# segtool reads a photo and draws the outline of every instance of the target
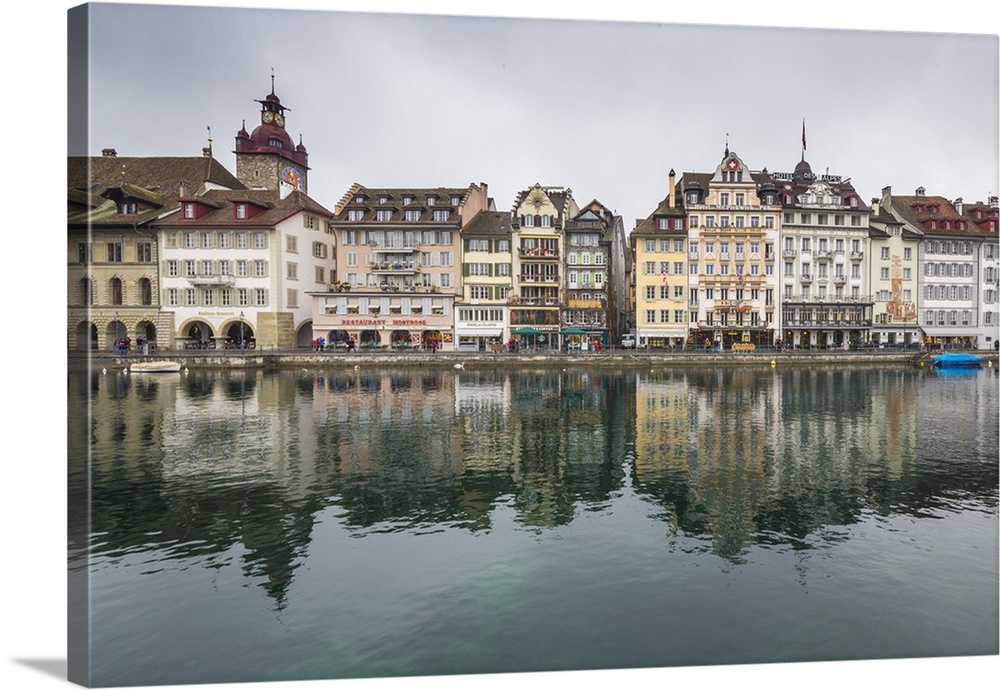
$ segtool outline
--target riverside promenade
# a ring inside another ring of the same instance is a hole
[[[610,349],[600,353],[530,352],[475,352],[362,350],[351,352],[340,350],[319,352],[301,348],[293,350],[213,351],[161,351],[154,355],[132,354],[123,357],[112,353],[70,353],[68,361],[70,369],[93,367],[113,369],[123,369],[137,362],[175,361],[190,369],[237,368],[242,369],[315,368],[319,369],[344,368],[449,367],[469,370],[528,366],[569,368],[748,367],[834,365],[883,366],[892,365],[931,366],[934,353],[926,351],[882,349],[852,350],[771,350],[748,353],[725,351],[679,351]],[[997,367],[998,359],[996,351],[977,351],[984,359],[984,366]]]

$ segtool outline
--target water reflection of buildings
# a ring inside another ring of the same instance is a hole
[[[637,384],[636,418],[635,489],[641,495],[647,495],[667,509],[667,518],[675,527],[689,534],[711,534],[716,551],[725,556],[736,556],[757,529],[755,521],[765,501],[765,452],[774,417],[773,400],[768,397],[771,373],[747,369],[726,369],[717,371],[651,374]]]
[[[71,452],[71,503],[87,501],[85,482],[90,481],[90,530],[99,537],[92,544],[91,555],[164,550],[173,558],[230,559],[229,552],[237,543],[246,576],[256,579],[281,608],[292,578],[310,538],[317,499],[308,492],[316,482],[311,422],[301,415],[295,401],[295,379],[256,372],[193,372],[189,375],[128,376],[119,372],[91,375],[81,372],[70,377],[70,400],[87,399],[85,389],[90,386],[89,430],[84,431],[70,416],[70,448],[89,448],[88,454]],[[84,510],[73,513],[84,519]]]
[[[737,557],[751,543],[777,540],[798,547],[823,526],[853,524],[867,505],[888,500],[884,495],[900,491],[899,481],[916,455],[918,439],[916,374],[911,370],[862,371],[833,369],[776,371],[748,369],[652,374],[642,377],[637,386],[635,490],[665,507],[668,521],[690,536],[711,536],[713,550],[727,558]]]
[[[822,542],[826,527],[856,523],[865,510],[919,512],[951,490],[995,496],[996,472],[980,459],[995,456],[996,428],[997,386],[948,385],[919,370],[725,368],[716,371],[672,370],[628,375],[579,367],[563,371],[456,370],[440,368],[396,371],[270,372],[195,372],[170,378],[71,373],[70,402],[91,400],[91,414],[69,414],[71,504],[85,505],[90,480],[91,524],[103,550],[114,553],[165,550],[173,557],[240,560],[248,576],[258,581],[280,605],[311,540],[314,523],[325,509],[335,507],[338,522],[359,535],[374,531],[491,530],[498,506],[511,507],[517,522],[532,529],[568,524],[583,510],[600,509],[631,491],[656,506],[679,534],[710,541],[713,552],[737,560],[752,543],[779,543],[799,548]],[[956,430],[969,442],[942,448],[937,437],[954,439]],[[87,536],[71,534],[71,543],[86,543]],[[70,514],[86,525],[86,515],[77,510]]]

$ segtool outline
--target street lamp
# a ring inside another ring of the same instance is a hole
[[[243,311],[241,309],[240,316],[241,330],[240,347],[245,353],[245,350],[244,320],[245,316]]]
[[[117,310],[114,314],[115,322],[115,346],[118,354],[122,354],[122,349],[120,343],[119,329],[120,323],[120,314]]]

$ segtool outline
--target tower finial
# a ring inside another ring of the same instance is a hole
[[[271,95],[274,95],[274,69],[272,66],[271,71]]]
[[[207,126],[208,136],[207,140],[208,144],[208,152],[211,157],[212,151],[212,142],[213,142],[211,134],[211,130],[210,126]]]
[[[729,134],[727,131],[726,136],[726,140],[724,157],[728,157],[729,155],[729,144],[728,140],[729,138]]]

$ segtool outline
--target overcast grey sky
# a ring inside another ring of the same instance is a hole
[[[867,201],[887,185],[902,194],[924,185],[930,193],[981,201],[998,192],[998,43],[996,35],[846,30],[822,17],[802,28],[766,28],[649,21],[646,14],[609,22],[576,11],[565,19],[361,13],[364,3],[332,2],[346,11],[267,9],[278,4],[258,3],[234,7],[93,4],[89,155],[111,146],[121,155],[199,155],[210,130],[217,159],[234,169],[233,137],[245,119],[249,130],[258,124],[258,100],[268,93],[273,68],[276,94],[290,109],[287,128],[297,142],[300,133],[310,155],[310,195],[331,209],[353,181],[372,186],[457,186],[486,181],[499,209],[509,209],[516,192],[535,183],[570,187],[580,204],[595,198],[622,214],[629,230],[666,195],[668,171],[711,171],[722,157],[726,142],[752,168],[790,172],[801,157],[802,124],[805,119],[808,160],[815,171],[848,176]],[[988,30],[966,15],[966,30]]]

